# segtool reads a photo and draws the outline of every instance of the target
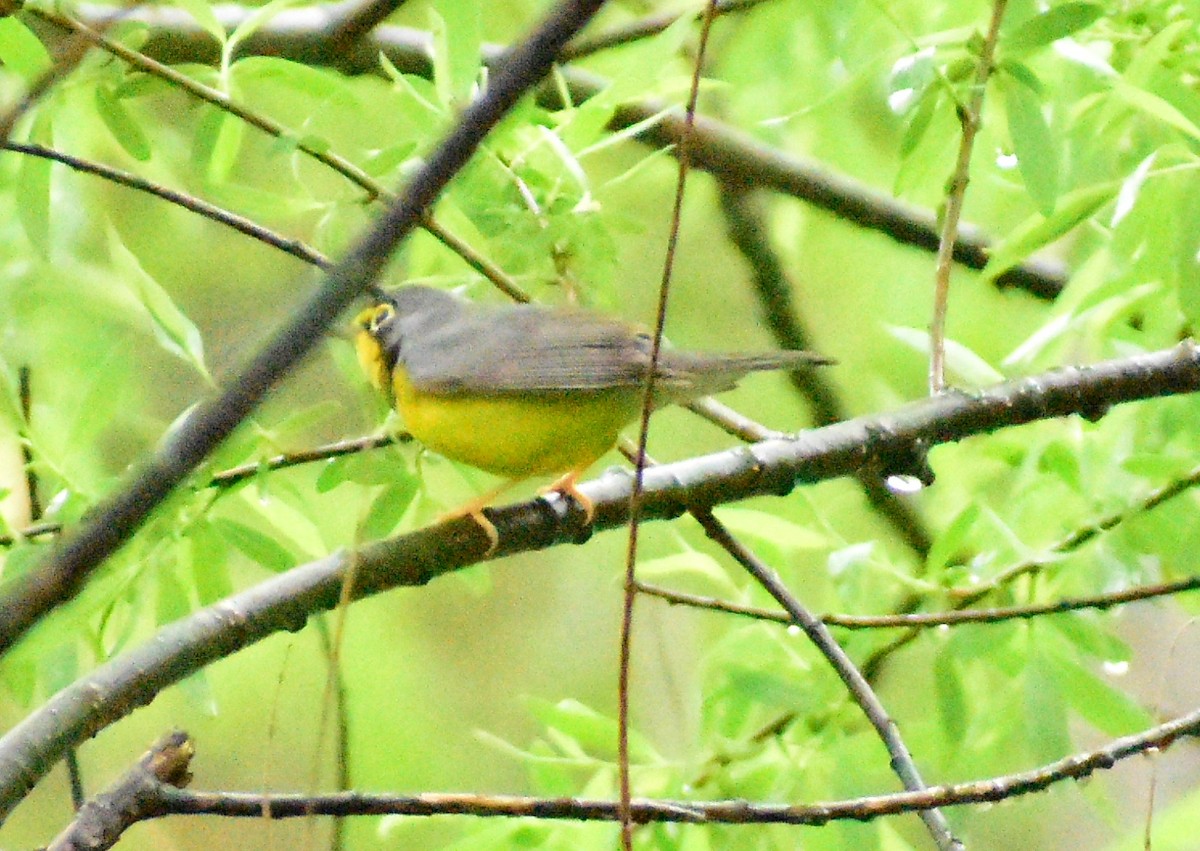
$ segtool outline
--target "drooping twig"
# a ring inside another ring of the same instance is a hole
[[[959,595],[955,608],[956,611],[966,610],[988,595],[1008,585],[1020,576],[1034,574],[1053,561],[1055,556],[1061,556],[1077,550],[1103,532],[1110,530],[1131,518],[1139,516],[1200,484],[1200,466],[1178,479],[1153,491],[1132,505],[1083,525],[1046,549],[1049,557],[1039,556],[1021,561],[1000,571],[988,581]],[[863,668],[874,672],[892,655],[917,637],[918,631],[910,630],[874,652]]]
[[[39,490],[39,483],[33,452],[32,422],[33,398],[31,371],[28,365],[22,365],[18,371],[18,388],[23,430],[21,443],[30,528],[42,522],[43,508]],[[80,811],[85,801],[84,782],[76,748],[72,747],[65,752],[64,761],[67,772],[72,805],[75,811]]]
[[[420,222],[422,215],[471,155],[484,136],[515,104],[520,96],[543,77],[561,46],[588,21],[604,0],[562,0],[529,38],[514,48],[493,74],[487,92],[465,110],[456,126],[407,183],[401,196],[376,222],[368,234],[327,274],[318,292],[276,333],[246,367],[237,373],[217,397],[199,405],[174,429],[162,447],[115,494],[100,504],[80,525],[78,530],[35,568],[12,583],[0,601],[0,653],[10,648],[47,610],[71,597],[91,570],[109,556],[137,530],[148,515],[203,458],[234,429],[275,384],[319,341],[325,329],[378,275],[396,247]]]
[[[979,609],[957,609],[948,611],[887,615],[865,615],[829,614],[820,616],[820,621],[829,626],[850,629],[927,628],[968,624],[989,624],[1082,610],[1103,610],[1135,602],[1146,601],[1193,591],[1200,590],[1200,576],[1174,582],[1137,586],[1119,591],[1085,597],[1063,599],[1047,603]],[[638,582],[639,592],[664,599],[668,603],[721,612],[781,623],[794,623],[793,618],[785,611],[740,604],[717,598],[687,593]]]
[[[624,851],[633,851],[633,822],[630,814],[631,790],[629,756],[629,694],[634,606],[637,594],[636,575],[640,517],[650,422],[655,392],[656,376],[660,359],[689,167],[690,131],[695,119],[701,74],[716,7],[716,0],[708,0],[705,7],[684,118],[684,131],[677,154],[678,167],[667,242],[658,291],[655,319],[642,397],[629,508],[629,527],[626,552],[618,666],[618,767],[621,814],[621,838]]]
[[[59,162],[76,171],[100,177],[115,184],[150,194],[235,230],[322,269],[328,269],[334,264],[325,255],[299,240],[281,236],[249,219],[219,207],[192,195],[168,188],[134,174],[37,144],[4,142],[0,149]]]
[[[834,669],[854,701],[863,711],[887,748],[891,766],[907,790],[918,794],[927,788],[895,724],[865,678],[819,618],[810,613],[789,591],[774,571],[728,535],[724,528],[709,511],[697,516],[706,532],[726,550],[734,553],[744,568],[785,610]],[[940,849],[944,851],[963,851],[964,845],[954,837],[948,822],[938,808],[921,811],[920,816]]]

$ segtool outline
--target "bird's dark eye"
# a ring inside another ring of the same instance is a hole
[[[361,325],[370,333],[375,333],[392,321],[395,316],[395,309],[391,304],[383,303],[367,310],[361,317]]]

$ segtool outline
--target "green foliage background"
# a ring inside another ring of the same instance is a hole
[[[953,382],[968,389],[1012,376],[1168,346],[1192,331],[1200,304],[1198,3],[1057,3],[1009,2],[970,175],[965,216],[1000,242],[988,273],[955,272],[950,311]],[[30,447],[49,519],[72,523],[293,309],[318,276],[296,260],[159,200],[28,157],[0,153],[0,406],[9,532],[24,527],[20,442]],[[352,606],[342,646],[352,788],[612,796],[617,632],[623,535],[606,534],[581,547],[505,560]],[[1050,421],[933,450],[936,485],[910,497],[936,539],[923,564],[868,507],[854,482],[837,481],[719,511],[817,612],[890,613],[911,594],[935,610],[1022,560],[1045,560],[1044,570],[1009,584],[990,602],[1020,605],[1192,575],[1198,514],[1192,493],[1130,520],[1067,557],[1050,553],[1056,541],[1184,474],[1197,463],[1196,399],[1181,397],[1115,409],[1099,422]],[[348,338],[333,336],[89,584],[0,663],[0,722],[8,728],[57,689],[199,606],[337,549],[418,527],[487,485],[487,477],[405,446],[261,475],[227,492],[205,487],[214,471],[377,429],[384,413],[357,370]],[[716,21],[702,108],[760,141],[931,210],[941,205],[960,135],[953,101],[967,99],[988,3],[774,2]],[[675,159],[603,129],[616,103],[638,97],[684,98],[697,30],[687,19],[659,35],[584,61],[612,84],[603,96],[554,114],[528,103],[507,119],[434,210],[438,220],[548,303],[572,300],[649,323],[661,267],[676,167]],[[1194,706],[1192,600],[927,632],[884,664],[875,682],[931,784],[1027,770]],[[895,790],[884,752],[837,680],[801,637],[779,627],[639,600],[634,670],[635,784],[637,795],[809,802]],[[358,189],[282,142],[102,53],[93,53],[21,120],[13,136],[121,167],[204,198],[337,257],[377,212]],[[393,72],[352,77],[270,56],[239,56],[203,2],[178,2],[227,47],[227,62],[180,69],[354,162],[394,188],[451,124],[480,81],[480,45],[515,39],[548,4],[413,0],[390,20],[437,33],[433,81]],[[183,726],[197,739],[196,785],[202,789],[329,789],[331,746],[315,735],[328,708],[320,631],[312,625],[214,665],[85,745],[79,753],[89,791],[101,787],[166,727]],[[765,198],[771,239],[787,266],[818,350],[839,359],[831,378],[852,414],[886,410],[924,394],[933,258],[784,197]],[[1156,849],[1187,848],[1196,828],[1194,757],[1180,745],[1161,757],[994,809],[960,808],[949,816],[972,848],[1140,847],[1151,770],[1164,775],[1154,818]],[[691,175],[667,333],[678,347],[771,348],[742,260],[725,239],[712,177]],[[612,825],[357,818],[349,827],[349,848],[609,848]],[[926,848],[915,818],[818,828],[658,826],[638,834],[640,848]],[[643,579],[763,606],[768,599],[685,519],[645,529]],[[317,847],[328,827],[176,819],[137,827],[122,848]],[[386,283],[420,280],[498,302],[485,281],[429,236],[418,233],[397,257]],[[21,16],[0,19],[0,92],[11,105],[51,60]],[[8,848],[43,843],[69,818],[64,775],[59,769],[0,832]],[[1041,249],[1069,263],[1070,285],[1053,304],[990,284],[993,274]],[[799,430],[809,415],[781,378],[759,377],[723,400],[776,429]],[[669,461],[729,446],[730,439],[679,411],[657,417],[650,454]],[[695,5],[612,2],[596,29]],[[26,571],[50,543],[38,538],[5,549],[4,578]],[[895,633],[839,632],[853,658],[863,661]],[[32,421],[21,421],[18,367],[32,371]],[[146,28],[126,21],[109,35],[136,49]],[[786,716],[784,732],[759,741],[754,733]]]

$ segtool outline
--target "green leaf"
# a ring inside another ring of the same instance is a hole
[[[983,280],[988,283],[994,282],[999,275],[1024,261],[1035,252],[1059,239],[1110,202],[1120,188],[1118,183],[1104,183],[1072,191],[1060,198],[1055,211],[1050,217],[1036,214],[1015,227],[1006,238],[992,248],[989,260],[983,272]]]
[[[1053,441],[1046,446],[1044,450],[1038,458],[1038,468],[1043,471],[1054,474],[1076,492],[1081,492],[1083,487],[1078,447],[1069,444],[1065,441]]]
[[[434,78],[440,100],[443,105],[458,108],[465,106],[479,77],[481,62],[481,14],[479,4],[462,2],[458,0],[435,0],[430,13],[430,26],[433,37]]]
[[[175,4],[186,10],[205,31],[211,35],[218,44],[224,45],[227,37],[225,29],[218,20],[213,10],[212,4],[206,0],[172,0]]]
[[[135,256],[122,244],[115,233],[110,233],[110,251],[116,269],[146,312],[157,340],[165,349],[188,363],[206,380],[212,382],[205,362],[203,343],[198,329],[178,307],[170,296],[142,267]]]
[[[373,500],[368,511],[359,528],[359,539],[368,541],[380,539],[393,532],[418,492],[418,485],[415,478],[409,478],[399,484],[394,484],[383,489]]]
[[[79,648],[73,637],[39,655],[39,677],[46,693],[53,694],[72,684],[77,679],[79,672]]]
[[[228,546],[206,521],[198,521],[187,530],[186,537],[181,543],[184,558],[190,567],[199,602],[206,606],[232,595],[233,586],[228,569]]]
[[[191,610],[191,606],[186,589],[170,567],[163,566],[156,574],[157,586],[156,623],[160,626],[184,618]]]
[[[933,82],[938,79],[936,64],[937,55],[934,48],[927,47],[903,57],[893,64],[888,82],[889,90],[888,104],[894,112],[901,113],[910,110],[918,103],[924,101],[926,93]]]
[[[832,547],[833,543],[825,534],[769,513],[751,509],[731,508],[720,508],[714,512],[718,518],[736,534],[755,538],[783,549],[817,550]]]
[[[1044,653],[1035,653],[1027,666],[1024,681],[1025,728],[1033,758],[1040,762],[1049,762],[1059,759],[1072,750],[1068,726],[1068,718],[1055,667],[1047,662]]]
[[[1040,211],[1047,216],[1053,213],[1058,193],[1059,156],[1048,125],[1043,115],[1040,98],[1026,86],[1009,81],[1004,87],[1009,132],[1017,158],[1018,166],[1027,190]]]
[[[696,551],[688,551],[638,562],[637,573],[639,579],[649,581],[659,581],[684,577],[702,578],[714,584],[727,593],[731,593],[736,589],[719,562],[707,554]]]
[[[35,80],[52,67],[53,61],[43,44],[17,17],[10,16],[0,19],[0,63],[8,70],[20,76],[28,83]]]
[[[298,4],[301,0],[273,0],[265,5],[258,8],[233,30],[222,52],[226,55],[232,54],[240,42],[250,37],[269,22],[274,17],[288,8]]]
[[[958,382],[974,387],[983,387],[1002,382],[1005,377],[981,357],[960,343],[947,338],[945,342],[946,366]],[[929,331],[888,325],[884,327],[890,335],[914,350],[928,355],[931,349]]]
[[[1200,140],[1200,128],[1169,102],[1157,95],[1120,80],[1114,88],[1115,94],[1135,109],[1182,132],[1193,140]]]
[[[926,559],[927,573],[932,576],[940,572],[951,560],[962,552],[968,535],[981,513],[979,503],[972,502],[960,511],[947,528],[935,538]]]
[[[116,97],[113,88],[107,85],[101,84],[94,88],[94,100],[96,108],[103,122],[115,139],[130,156],[140,161],[148,161],[151,156],[151,147],[148,139],[138,123],[129,113],[120,99]]]
[[[547,728],[561,733],[588,753],[611,759],[615,757],[616,735],[616,719],[598,712],[575,699],[566,699],[553,703],[532,698],[528,702],[531,713]],[[649,741],[635,731],[630,729],[630,757],[639,762],[657,762],[659,759]]]
[[[1105,734],[1113,736],[1127,735],[1153,726],[1155,722],[1153,716],[1126,694],[1076,662],[1059,656],[1054,656],[1047,658],[1064,699],[1079,715]]]
[[[15,196],[17,217],[34,250],[42,257],[49,257],[49,224],[51,161],[40,157],[23,156],[19,166]],[[29,140],[46,145],[53,145],[49,112],[41,112],[35,120]]]
[[[940,93],[931,91],[921,97],[907,124],[899,148],[899,154],[902,161],[908,158],[917,148],[931,124],[936,110],[941,100]]]
[[[1000,74],[1006,75],[1029,89],[1040,98],[1045,97],[1045,88],[1040,79],[1026,63],[1013,60],[1006,60],[998,63],[997,70]]]
[[[416,478],[403,456],[394,450],[385,449],[338,457],[326,462],[318,476],[315,487],[318,493],[326,493],[344,483],[352,483],[367,486],[391,486],[399,483],[416,482]]]
[[[211,521],[212,529],[253,561],[274,572],[283,572],[295,566],[297,560],[287,549],[268,536],[246,525],[224,518],[218,518]]]
[[[952,746],[960,745],[965,740],[969,718],[969,704],[963,687],[961,675],[956,657],[950,652],[948,647],[943,647],[941,652],[937,653],[934,660],[934,681],[937,699],[937,705],[942,727],[947,732],[948,743]]]
[[[241,119],[223,112],[216,118],[215,131],[212,136],[211,152],[207,164],[206,180],[219,186],[227,182],[239,156],[244,138],[246,126]]]
[[[1130,175],[1123,181],[1114,206],[1114,210],[1110,225],[1114,230],[1134,207],[1158,153],[1156,150],[1142,160]]]
[[[794,711],[811,703],[809,688],[803,683],[790,676],[786,676],[770,671],[734,665],[727,672],[731,689],[742,699],[761,704],[774,710]]]
[[[1044,46],[1071,35],[1086,28],[1101,18],[1105,11],[1103,5],[1083,2],[1067,2],[1051,8],[1026,21],[1002,42],[1004,48],[1016,51],[1032,50]]]

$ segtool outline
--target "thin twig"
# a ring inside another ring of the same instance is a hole
[[[1059,541],[1047,548],[1046,553],[1017,563],[1001,571],[989,581],[960,594],[955,606],[955,610],[965,610],[990,594],[1010,584],[1019,577],[1036,573],[1061,556],[1076,551],[1100,534],[1152,509],[1200,484],[1200,465],[1181,478],[1155,490],[1134,504],[1077,528]],[[918,631],[912,630],[875,651],[863,668],[874,673],[892,655],[918,637]]]
[[[18,371],[18,389],[23,431],[21,443],[30,528],[42,524],[43,508],[39,492],[38,476],[34,464],[32,430],[33,395],[32,390],[31,370],[28,365],[22,365]],[[64,757],[72,806],[75,812],[79,812],[85,802],[85,791],[77,749],[73,747],[67,750]]]
[[[647,446],[656,379],[660,359],[689,165],[690,130],[695,118],[701,75],[716,7],[716,0],[708,0],[705,7],[685,112],[684,129],[677,153],[678,169],[666,248],[658,293],[655,321],[643,392],[629,508],[629,530],[627,544],[619,654],[618,701],[618,764],[621,812],[621,837],[624,851],[633,850],[633,823],[630,813],[631,791],[629,757],[629,689],[634,605],[637,593],[636,572],[641,506],[646,465]]]
[[[849,629],[925,628],[969,624],[989,624],[1088,609],[1103,610],[1131,603],[1200,590],[1200,576],[1174,582],[1137,586],[1120,591],[1086,597],[1064,599],[1048,603],[981,609],[957,609],[950,611],[887,615],[865,615],[827,614],[819,617],[825,625]],[[692,594],[638,582],[640,592],[663,599],[669,603],[750,617],[756,619],[790,624],[795,621],[787,612],[735,603],[717,598]]]
[[[338,441],[310,449],[277,455],[259,462],[240,465],[214,474],[201,488],[229,489],[266,471],[277,470],[310,463],[316,463],[412,440],[411,434],[403,433],[375,435]],[[62,523],[43,522],[31,525],[20,531],[18,537],[0,536],[0,547],[13,545],[18,538],[27,539],[62,532]]]
[[[6,142],[0,145],[0,149],[61,163],[76,171],[97,176],[116,184],[152,195],[220,224],[224,225],[324,270],[329,269],[333,264],[329,258],[300,240],[281,236],[249,219],[219,207],[189,194],[169,188],[126,171],[58,151],[38,144]]]
[[[786,611],[830,664],[883,742],[891,758],[890,765],[908,791],[916,793],[924,792],[926,787],[896,725],[866,679],[823,623],[803,606],[771,568],[733,538],[710,511],[694,512],[708,535],[728,551],[732,552],[747,571]],[[965,851],[962,843],[955,838],[947,820],[938,809],[921,810],[920,816],[941,851]]]
[[[986,583],[963,594],[959,601],[962,606],[969,606],[1019,577],[1037,572],[1057,557],[1076,551],[1102,533],[1108,531],[1129,520],[1140,516],[1158,506],[1200,485],[1200,466],[1196,466],[1182,477],[1152,491],[1132,505],[1095,520],[1074,530],[1046,549],[1048,557],[1037,557],[1020,562],[1001,571]]]
[[[323,743],[327,722],[325,706],[332,702],[334,713],[334,736],[335,784],[339,791],[346,792],[351,789],[352,776],[350,763],[348,701],[344,676],[340,662],[340,653],[347,609],[346,605],[340,605],[336,610],[335,634],[331,636],[329,626],[324,618],[317,620],[317,632],[328,667],[325,692],[322,698],[321,720],[318,724],[318,741]],[[340,818],[335,820],[331,851],[340,851],[345,845],[345,822]],[[319,758],[314,757],[314,766],[319,770]]]
[[[937,254],[934,305],[930,334],[931,348],[929,379],[930,394],[936,394],[945,390],[945,339],[950,280],[959,225],[970,172],[970,162],[976,136],[982,120],[982,109],[986,85],[993,68],[993,59],[1007,0],[993,0],[992,14],[988,32],[980,49],[972,96],[967,109],[958,111],[962,129],[956,164],[949,185]]]

